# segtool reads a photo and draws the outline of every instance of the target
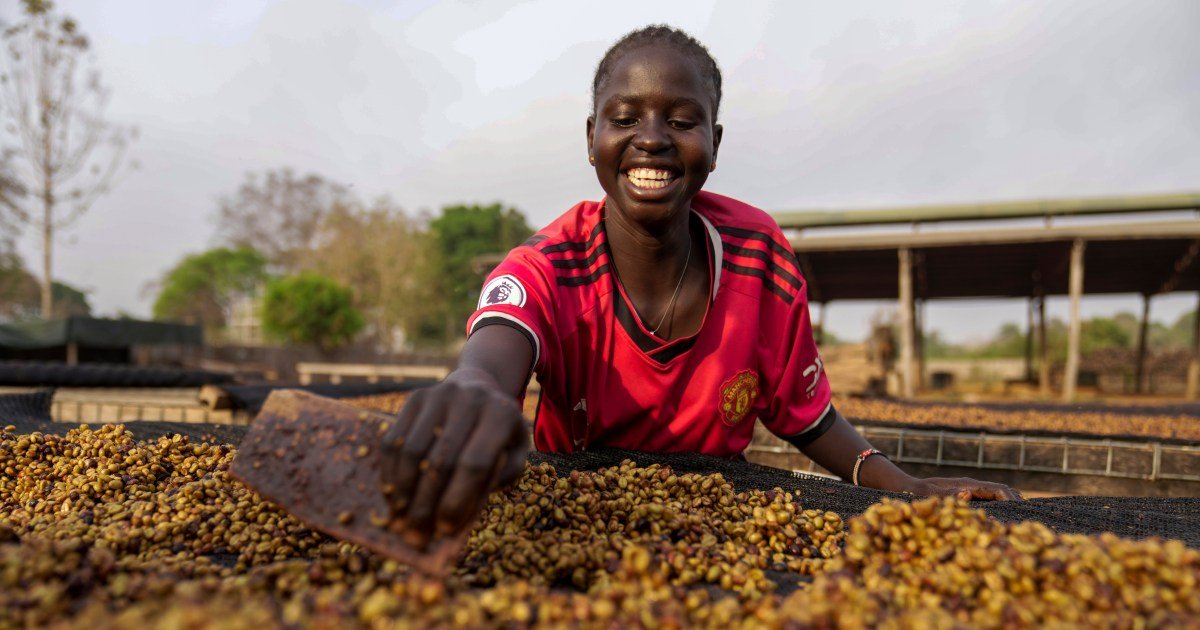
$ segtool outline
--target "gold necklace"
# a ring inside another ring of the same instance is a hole
[[[665,322],[676,301],[688,269],[692,248],[691,237],[689,232],[689,246],[682,273],[672,296],[666,308],[665,308],[658,324],[650,333],[656,336],[659,330]]]

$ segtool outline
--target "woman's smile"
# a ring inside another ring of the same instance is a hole
[[[670,171],[658,169],[634,168],[625,171],[621,178],[626,197],[637,202],[650,203],[661,202],[676,196],[683,179]]]
[[[626,171],[625,174],[629,181],[636,187],[640,189],[659,189],[664,188],[676,179],[675,175],[672,172],[665,170],[645,168],[633,168]]]

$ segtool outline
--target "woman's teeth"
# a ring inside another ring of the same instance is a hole
[[[656,189],[665,187],[674,179],[674,175],[669,171],[657,169],[643,168],[635,168],[627,171],[626,174],[633,185],[639,188],[652,189]]]

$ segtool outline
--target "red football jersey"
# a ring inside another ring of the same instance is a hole
[[[711,294],[704,321],[695,335],[668,341],[655,337],[639,318],[615,273],[605,235],[603,202],[581,202],[509,254],[485,282],[477,310],[467,323],[468,334],[488,325],[509,325],[527,336],[534,348],[534,366],[542,391],[534,423],[534,446],[541,451],[569,452],[602,445],[652,452],[696,452],[719,456],[737,456],[749,445],[756,417],[780,437],[794,438],[808,432],[815,436],[831,423],[830,389],[813,337],[804,281],[793,253],[775,221],[765,212],[727,197],[701,191],[692,201],[693,216],[703,223],[708,243]]]

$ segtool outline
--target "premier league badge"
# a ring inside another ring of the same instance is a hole
[[[524,305],[526,298],[525,288],[517,278],[508,274],[494,278],[485,285],[481,293],[478,308],[506,304],[520,307]]]

